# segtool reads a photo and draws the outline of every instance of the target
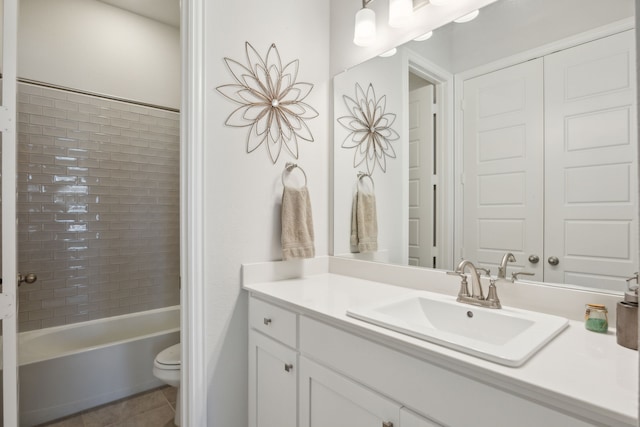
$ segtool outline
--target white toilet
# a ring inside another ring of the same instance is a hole
[[[180,387],[181,365],[181,347],[179,343],[161,351],[155,358],[153,372],[154,376],[169,385],[177,388],[177,395],[175,417],[174,422],[176,426],[180,426]]]

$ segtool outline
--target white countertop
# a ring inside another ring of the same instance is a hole
[[[615,331],[603,334],[587,331],[582,322],[574,321],[557,337],[537,353],[521,367],[513,368],[490,362],[352,318],[346,315],[347,308],[379,302],[416,291],[412,289],[336,274],[321,274],[302,278],[259,283],[245,284],[244,288],[253,294],[281,304],[299,313],[325,321],[354,333],[379,341],[427,361],[541,402],[588,418],[596,414],[601,423],[606,418],[628,425],[637,425],[638,415],[638,352],[617,345]]]

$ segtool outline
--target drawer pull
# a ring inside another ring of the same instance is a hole
[[[290,372],[293,368],[293,365],[291,364],[286,364],[285,363],[284,368],[286,372]]]
[[[382,427],[393,427],[393,423],[389,421],[382,423]]]
[[[264,325],[270,326],[269,325],[271,324],[272,320],[271,318],[265,318],[263,319]]]

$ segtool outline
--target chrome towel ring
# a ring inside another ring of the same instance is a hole
[[[285,169],[283,170],[281,178],[282,178],[282,183],[284,187],[285,185],[285,175],[286,173],[290,173],[294,170],[293,169],[297,168],[301,171],[303,175],[305,180],[304,185],[306,188],[308,182],[306,173],[305,172],[298,164],[290,162],[285,163]]]

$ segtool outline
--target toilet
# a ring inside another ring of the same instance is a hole
[[[177,396],[174,422],[176,426],[180,426],[180,387],[181,365],[181,347],[179,343],[161,351],[156,357],[154,361],[153,374],[157,378],[169,385],[177,388]]]

